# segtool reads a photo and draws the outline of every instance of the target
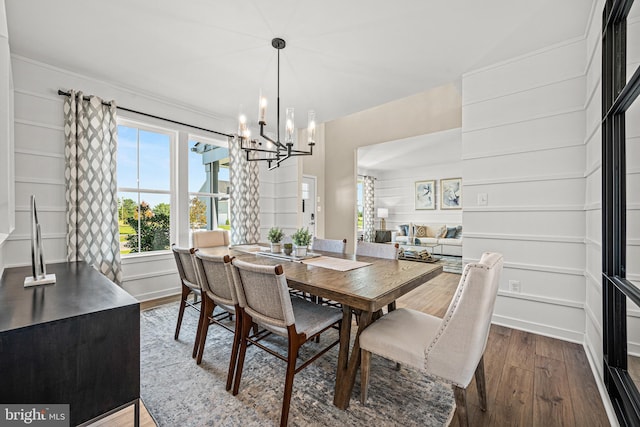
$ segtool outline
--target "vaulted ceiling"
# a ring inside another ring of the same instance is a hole
[[[305,126],[307,109],[315,109],[319,121],[326,121],[417,93],[450,82],[459,82],[463,73],[571,38],[584,36],[593,0],[396,0],[301,0],[260,1],[256,0],[54,0],[6,0],[11,53],[187,105],[196,109],[230,118],[236,116],[241,105],[253,121],[257,120],[257,100],[260,89],[269,97],[270,105],[267,121],[273,123],[275,116],[276,70],[276,50],[270,46],[272,37],[283,37],[288,45],[281,53],[281,107],[296,106],[297,126]]]

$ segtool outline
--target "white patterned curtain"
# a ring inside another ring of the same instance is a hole
[[[245,152],[240,147],[240,140],[236,138],[229,138],[230,180],[230,210],[231,244],[257,243],[260,239],[259,178],[259,169],[258,162],[247,161]]]
[[[363,179],[363,240],[367,242],[374,242],[375,238],[375,226],[374,222],[375,218],[374,213],[374,178],[370,176],[364,176]]]
[[[92,96],[85,100],[82,92],[71,91],[64,103],[65,157],[66,163],[65,170],[66,190],[65,194],[67,205],[66,217],[67,223],[67,261],[85,261],[95,267],[106,276],[117,283],[121,283],[122,273],[120,260],[119,233],[117,210],[117,184],[116,179],[117,139],[116,106],[114,101],[105,106],[100,98]]]

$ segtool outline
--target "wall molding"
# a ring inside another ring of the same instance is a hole
[[[616,415],[608,395],[608,393],[602,379],[601,363],[596,363],[596,357],[592,352],[593,346],[588,336],[585,333],[585,339],[583,346],[585,349],[585,353],[593,374],[597,387],[611,426],[619,426]]]
[[[531,241],[555,243],[585,244],[585,238],[581,236],[568,236],[546,235],[516,234],[494,233],[486,233],[464,232],[464,238],[477,239],[504,240]]]
[[[527,182],[554,181],[580,179],[584,179],[584,172],[572,172],[570,173],[533,176],[514,177],[506,178],[493,178],[489,179],[467,180],[464,181],[464,186],[478,186],[500,184],[520,183]]]
[[[463,103],[462,108],[472,105],[494,100],[506,97],[528,92],[529,91],[547,87],[577,79],[584,78],[586,74],[583,71],[574,75],[557,80],[547,82],[528,87],[528,88],[507,92],[502,94],[486,98],[481,98]]]
[[[158,277],[170,275],[177,275],[178,273],[177,269],[172,270],[164,270],[132,275],[127,275],[123,277],[122,282],[124,283],[128,282],[141,280]]]
[[[587,168],[584,175],[585,178],[588,178],[595,173],[600,170],[601,170],[602,164],[601,160],[600,160],[588,167]]]
[[[551,151],[576,147],[581,147],[585,144],[583,140],[577,140],[577,142],[573,142],[566,145],[547,145],[549,146],[540,145],[530,148],[519,149],[515,148],[504,150],[484,151],[480,154],[475,154],[467,156],[462,156],[462,160],[472,160],[502,156],[508,156],[520,154],[526,154],[545,151]]]
[[[587,237],[586,236],[584,240],[586,245],[601,247],[601,242],[597,241]]]
[[[64,160],[65,159],[65,155],[61,153],[55,153],[45,152],[34,150],[24,149],[20,148],[16,148],[15,147],[14,152],[20,154],[42,157],[56,158]]]
[[[63,104],[64,99],[59,96],[55,95],[51,95],[34,92],[23,89],[14,89],[14,92],[20,94],[47,100],[57,102],[55,103]]]
[[[561,267],[546,265],[532,264],[508,262],[504,262],[503,266],[508,269],[532,271],[538,271],[550,273],[563,274],[577,276],[584,276],[584,270],[579,268]],[[469,263],[476,263],[480,261],[478,259],[463,258],[463,265]]]
[[[591,202],[593,203],[585,204],[584,210],[586,211],[590,211],[601,210],[601,202]]]
[[[582,344],[584,339],[584,333],[578,331],[574,331],[554,326],[541,324],[536,322],[526,321],[505,316],[494,314],[492,318],[492,323],[503,326],[553,338],[559,339],[575,343]]]
[[[64,128],[65,127],[56,125],[48,124],[40,122],[33,121],[22,119],[16,117],[14,120],[15,123],[24,125],[50,129],[58,131],[64,132]]]
[[[149,253],[140,253],[133,255],[128,255],[125,257],[121,257],[121,262],[123,266],[131,264],[144,263],[155,261],[171,261],[175,262],[174,256],[170,249],[166,251],[160,251]]]
[[[54,179],[38,178],[34,178],[19,176],[15,176],[15,182],[18,183],[39,184],[46,185],[65,186],[66,182],[62,179]]]
[[[585,109],[584,105],[572,107],[554,111],[549,113],[540,114],[523,119],[512,121],[503,122],[487,126],[475,128],[467,128],[463,130],[462,134],[476,132],[495,128],[499,128],[515,124],[524,123],[552,117],[584,111]]]
[[[8,239],[10,241],[31,241],[31,234],[11,234]],[[42,235],[42,239],[66,239],[67,233],[46,233]]]
[[[584,309],[586,314],[587,319],[590,321],[595,328],[596,333],[598,334],[600,339],[602,339],[602,327],[599,320],[597,318],[591,309],[590,306],[586,305]]]
[[[62,213],[66,212],[66,207],[64,206],[38,206],[37,208],[38,212],[62,212]],[[16,206],[15,212],[29,212],[31,211],[30,206]]]
[[[133,295],[140,302],[150,301],[162,298],[176,295],[180,295],[181,290],[179,287],[170,288]]]
[[[577,309],[584,310],[584,303],[582,302],[575,301],[558,298],[553,298],[547,297],[531,294],[523,293],[519,293],[503,290],[499,290],[497,295],[501,297],[517,299],[548,304]]]
[[[585,205],[552,205],[542,206],[538,205],[520,206],[510,206],[506,205],[500,206],[476,206],[464,207],[464,213],[471,212],[547,212],[570,211],[585,211]]]

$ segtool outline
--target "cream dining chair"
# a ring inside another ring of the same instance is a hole
[[[312,243],[312,251],[320,251],[346,254],[346,246],[347,240],[345,239],[340,240],[336,239],[321,239],[314,237]]]
[[[356,255],[373,257],[387,259],[398,259],[399,244],[397,243],[393,244],[377,243],[358,241],[356,248]],[[388,304],[387,308],[389,312],[395,310],[396,306],[396,302],[394,301]]]
[[[443,319],[410,309],[398,309],[384,316],[364,330],[360,336],[361,358],[361,400],[364,404],[367,399],[371,352],[402,364],[407,365],[448,381],[453,386],[460,426],[468,426],[466,398],[466,389],[475,374],[481,409],[486,411],[486,388],[484,374],[483,356],[487,341],[503,262],[503,255],[496,253],[484,253],[478,263],[466,265],[463,272],[457,289]]]
[[[184,311],[187,306],[191,307],[199,311],[199,319],[193,351],[193,356],[195,359],[198,346],[201,324],[203,316],[201,297],[202,292],[193,261],[192,256],[195,250],[192,248],[185,248],[179,247],[174,244],[171,247],[174,255],[181,283],[181,297],[177,322],[174,339],[177,340],[180,332]],[[194,295],[194,302],[188,302],[189,295]]]
[[[200,248],[220,246],[229,246],[230,244],[229,232],[226,230],[219,229],[215,230],[197,231],[192,234],[193,246],[195,249]]]

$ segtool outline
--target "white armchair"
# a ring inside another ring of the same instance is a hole
[[[479,263],[466,265],[456,291],[443,319],[410,309],[399,309],[391,312],[372,324],[361,333],[360,340],[362,362],[361,367],[361,401],[366,403],[371,352],[399,363],[411,366],[450,382],[453,386],[460,425],[467,426],[466,389],[475,373],[480,402],[482,410],[486,410],[486,392],[484,374],[483,355],[487,341],[503,262],[503,255],[496,253],[484,253]]]

